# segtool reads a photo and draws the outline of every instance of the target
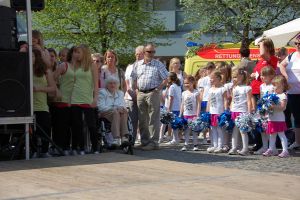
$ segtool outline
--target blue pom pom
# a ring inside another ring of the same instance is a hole
[[[177,129],[182,129],[186,128],[188,124],[187,120],[182,117],[179,117],[177,116],[172,120],[171,125],[172,129],[176,130]]]
[[[260,115],[271,114],[273,113],[273,111],[270,107],[272,106],[270,105],[277,105],[281,102],[279,102],[279,97],[274,93],[270,94],[267,92],[262,98],[258,100],[257,105],[257,111]]]
[[[166,112],[168,111],[164,108],[161,108],[160,113],[160,119],[161,123],[165,124],[169,124],[174,120],[175,116],[172,112]]]
[[[254,127],[253,120],[252,122],[253,118],[253,115],[249,113],[242,113],[242,114],[238,116],[235,120],[235,125],[239,128],[241,132],[251,132]]]
[[[223,112],[218,118],[218,126],[224,129],[229,132],[230,131],[232,131],[234,127],[234,122],[231,118],[231,112],[227,110]]]

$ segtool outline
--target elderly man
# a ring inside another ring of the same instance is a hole
[[[125,74],[125,79],[127,88],[127,92],[125,94],[125,100],[127,107],[129,110],[129,112],[128,113],[131,119],[132,123],[133,133],[133,138],[135,142],[137,134],[138,118],[138,110],[136,93],[133,87],[133,79],[131,78],[131,74],[134,67],[135,66],[137,65],[138,61],[143,59],[144,57],[144,46],[139,46],[135,49],[135,53],[136,61],[132,64],[127,66]]]
[[[142,150],[153,150],[158,149],[158,144],[160,124],[159,117],[160,119],[160,100],[161,90],[167,82],[168,72],[165,65],[159,61],[154,58],[155,50],[155,46],[152,44],[147,44],[144,48],[144,58],[136,63],[131,74],[132,79],[136,81],[134,85],[138,88],[137,99],[139,121],[139,125],[141,137],[141,144]]]

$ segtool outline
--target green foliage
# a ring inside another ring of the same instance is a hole
[[[232,0],[209,0],[205,1],[201,0],[181,0],[185,14],[185,24],[199,24],[198,28],[190,33],[192,38],[197,40],[205,33],[219,33],[222,35],[232,34],[233,42],[242,42],[242,46],[248,47],[251,42],[265,30],[287,22],[300,16],[300,2],[297,0],[238,0],[240,1]]]
[[[143,5],[143,0],[54,0],[47,0],[46,5],[44,10],[33,14],[33,28],[39,30],[43,33],[47,46],[57,48],[68,47],[84,43],[90,46],[93,52],[104,52],[108,49],[115,49],[120,54],[127,56],[132,53],[135,47],[145,43],[158,35],[163,34],[164,27],[162,22],[153,17],[153,12],[149,12],[142,9]]]

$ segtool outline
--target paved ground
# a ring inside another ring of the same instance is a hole
[[[260,156],[252,156],[246,157],[208,154],[204,151],[194,152],[180,152],[178,147],[162,147],[162,150],[146,152],[137,150],[133,156],[112,152],[108,152],[98,155],[73,156],[42,159],[11,161],[0,162],[0,199],[6,200],[11,199],[152,199],[227,199],[299,199],[300,175],[300,158],[297,151],[293,157],[287,159],[271,158],[264,158]]]
[[[143,157],[165,159],[180,162],[209,165],[216,166],[220,166],[228,168],[235,168],[242,169],[259,171],[264,172],[276,172],[280,173],[291,174],[300,176],[300,150],[294,151],[296,150],[290,151],[292,157],[280,159],[276,156],[272,157],[267,157],[255,155],[245,156],[247,157],[239,156],[230,156],[224,153],[220,154],[210,154],[206,152],[207,145],[200,145],[200,151],[194,152],[193,151],[183,152],[180,151],[182,145],[176,146],[168,146],[163,143],[160,151],[145,152],[143,151],[136,151],[135,154]]]

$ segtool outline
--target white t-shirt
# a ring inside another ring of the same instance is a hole
[[[224,87],[227,93],[227,97],[231,96],[231,90],[233,86],[233,83],[231,82],[227,83],[225,83],[223,87]]]
[[[268,115],[268,121],[275,121],[284,122],[285,120],[285,116],[283,111],[279,111],[275,109],[274,109],[273,113]],[[280,104],[283,100],[287,100],[287,98],[286,94],[282,93],[283,94],[277,94],[277,96],[278,96],[280,100],[279,99]]]
[[[183,111],[183,115],[186,116],[190,116],[197,115],[197,100],[199,93],[197,90],[194,90],[192,93],[188,90],[187,90],[182,93]]]
[[[286,70],[288,77],[288,84],[291,86],[289,90],[288,89],[288,94],[300,94],[300,60],[299,56],[300,56],[298,52],[294,52],[291,57],[290,62],[288,62],[288,64],[286,68]],[[288,61],[288,57],[286,57],[287,62]]]
[[[170,96],[171,96],[175,97],[173,99],[173,104],[171,110],[172,111],[180,111],[181,101],[181,87],[174,83],[170,86],[168,93],[169,102],[170,104]]]
[[[116,78],[118,81],[119,79],[119,77],[118,70],[117,68],[115,73],[111,73],[108,69],[108,66],[107,65],[103,65],[101,69],[100,78],[100,84],[101,82],[100,88],[105,88],[105,81],[108,77],[112,76]]]
[[[270,94],[274,92],[274,86],[271,84],[266,85],[265,83],[264,83],[260,85],[260,94],[262,98],[267,92]]]
[[[197,89],[203,88],[203,101],[208,101],[208,91],[211,87],[210,78],[211,77],[207,76],[205,77],[204,77],[198,80],[197,88],[199,88]]]
[[[210,111],[211,114],[222,114],[220,113],[224,112],[224,100],[223,95],[226,91],[224,87],[219,87],[221,88],[210,88],[208,92],[209,93]]]
[[[133,68],[133,67],[135,63],[134,64],[128,65],[125,72],[125,80],[128,80],[129,81],[129,85],[132,90],[133,88],[133,78],[132,80],[131,75]],[[127,100],[132,100],[132,98],[126,91],[124,99],[125,98]]]
[[[247,95],[251,88],[250,86],[242,85],[237,85],[237,86],[233,88],[232,97],[232,102],[231,111],[234,112],[248,112]]]

